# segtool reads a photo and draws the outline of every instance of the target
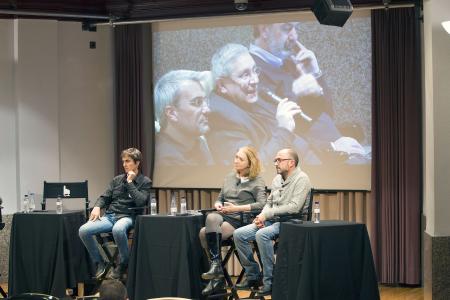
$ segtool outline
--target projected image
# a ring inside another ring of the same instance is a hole
[[[234,154],[240,147],[250,145],[256,148],[266,166],[271,166],[274,155],[282,148],[293,148],[300,154],[302,166],[313,169],[321,166],[329,170],[341,166],[359,166],[370,165],[371,155],[370,136],[370,108],[362,118],[360,112],[352,116],[352,111],[341,113],[346,104],[339,103],[349,96],[338,98],[340,86],[335,83],[347,76],[344,69],[337,71],[338,77],[333,78],[330,85],[329,72],[321,68],[321,63],[314,50],[308,47],[308,41],[300,39],[302,27],[307,26],[306,21],[243,26],[238,36],[217,41],[220,32],[235,32],[236,28],[196,29],[206,48],[207,55],[199,53],[196,59],[176,61],[154,72],[156,84],[154,90],[155,126],[157,130],[155,146],[155,174],[165,174],[163,182],[177,182],[176,176],[167,171],[174,167],[217,167],[225,173],[232,166]],[[185,30],[174,32],[160,32],[155,44],[167,49],[171,46],[163,45],[164,35],[185,35]],[[194,38],[190,44],[183,44],[183,49],[192,52],[200,47]],[[354,99],[365,92],[357,89],[347,91]],[[334,59],[350,59],[347,57],[325,57],[328,63]],[[370,98],[370,78],[368,82],[363,82]],[[356,87],[368,78],[358,78],[354,83]],[[368,54],[353,52],[355,57]],[[330,44],[321,44],[321,47],[334,47]],[[370,106],[370,99],[363,100]],[[189,43],[189,38],[182,41]]]

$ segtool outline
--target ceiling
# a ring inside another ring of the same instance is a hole
[[[13,18],[17,17],[26,18],[43,18],[63,20],[81,20],[99,22],[104,22],[105,20],[122,21],[151,20],[208,16],[215,16],[237,14],[244,14],[277,11],[286,11],[305,10],[311,8],[316,0],[248,0],[248,8],[244,11],[237,11],[233,0],[89,0],[0,0],[0,18]],[[419,0],[351,0],[354,7],[383,5],[383,1],[389,1],[391,6],[412,3]]]

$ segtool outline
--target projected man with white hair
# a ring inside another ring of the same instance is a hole
[[[210,72],[199,72],[187,70],[175,70],[167,73],[159,79],[154,90],[154,99],[155,127],[157,132],[156,139],[155,163],[157,168],[162,165],[209,165],[213,164],[213,159],[207,142],[204,136],[209,130],[208,115],[210,111],[207,96],[209,94],[211,83]]]
[[[288,22],[286,23],[264,24],[254,26],[254,42],[250,46],[249,50],[257,65],[261,69],[260,80],[260,88],[263,102],[266,101],[266,107],[275,112],[276,106],[270,94],[274,94],[282,98],[287,98],[300,104],[305,113],[313,119],[311,120],[300,119],[297,127],[296,132],[303,137],[312,145],[323,161],[329,162],[349,158],[341,154],[356,155],[364,155],[365,151],[362,147],[354,138],[342,136],[333,119],[334,113],[330,97],[326,95],[325,83],[315,54],[304,46],[299,40],[298,33],[300,22]],[[364,158],[360,161],[354,160],[348,162],[365,162]]]
[[[233,153],[237,148],[247,145],[252,145],[259,149],[262,161],[269,161],[280,147],[293,147],[303,155],[308,160],[308,144],[301,138],[293,133],[296,125],[294,117],[302,111],[296,103],[283,99],[277,106],[274,112],[261,109],[258,94],[259,70],[246,47],[238,44],[227,44],[218,50],[212,57],[212,73],[215,84],[215,88],[210,98],[210,115],[211,131],[208,135],[215,159],[225,164],[232,164],[226,159],[233,157]]]

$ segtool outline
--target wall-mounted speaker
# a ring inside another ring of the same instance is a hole
[[[316,0],[312,9],[318,21],[322,24],[327,25],[338,26],[342,27],[351,15],[353,11],[353,7],[350,0]]]

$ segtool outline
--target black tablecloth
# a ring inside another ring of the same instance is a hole
[[[199,299],[201,292],[201,274],[205,268],[205,259],[198,235],[199,231],[203,225],[203,216],[149,216],[137,216],[135,227],[135,235],[133,243],[128,272],[128,279],[127,286],[130,300],[141,300],[151,298],[172,296]]]
[[[319,224],[308,222],[301,224],[281,223],[279,245],[274,273],[273,299],[278,300],[286,299],[287,300],[300,299],[317,300],[315,299],[346,300],[359,299],[363,300],[380,299],[370,243],[365,225],[340,221],[324,221]]]
[[[10,297],[25,292],[36,292],[48,294],[59,297],[65,296],[65,288],[76,287],[78,283],[90,278],[88,255],[78,235],[78,229],[85,221],[84,211],[70,211],[59,215],[54,212],[15,213],[13,217],[10,241],[9,272],[8,289]]]

